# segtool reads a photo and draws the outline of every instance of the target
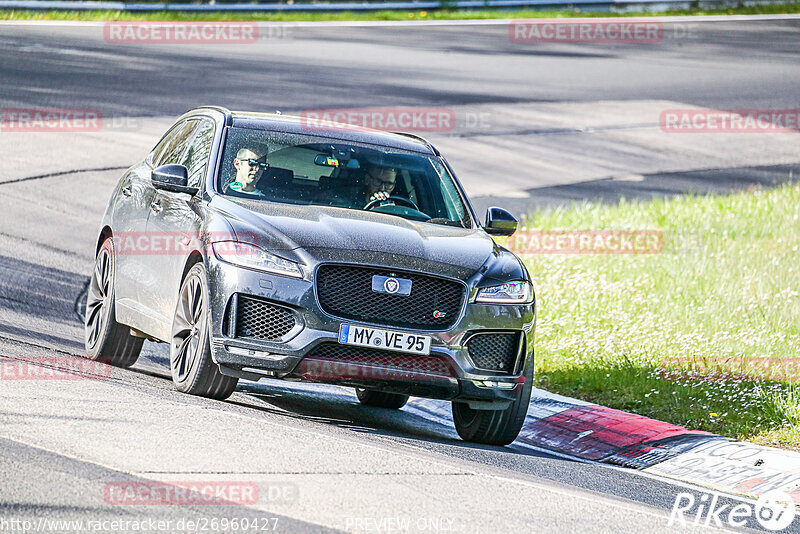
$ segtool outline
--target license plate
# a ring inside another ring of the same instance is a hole
[[[338,343],[342,344],[368,347],[393,351],[425,355],[429,355],[430,351],[431,337],[426,335],[421,335],[346,324],[340,324]]]

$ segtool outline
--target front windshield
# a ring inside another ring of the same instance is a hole
[[[449,173],[442,163],[434,156],[371,145],[348,142],[318,136],[302,135],[232,127],[228,133],[218,180],[218,191],[224,195],[273,202],[308,205],[319,205],[378,212],[418,221],[466,227],[471,227],[466,208]]]

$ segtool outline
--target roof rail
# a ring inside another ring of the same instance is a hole
[[[392,132],[391,133],[411,138],[419,141],[423,143],[437,156],[442,156],[439,152],[428,140],[421,136],[411,133],[405,132],[401,132]]]

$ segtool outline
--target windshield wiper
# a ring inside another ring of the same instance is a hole
[[[428,223],[437,224],[467,228],[463,219],[454,221],[444,218],[432,218],[424,222]]]

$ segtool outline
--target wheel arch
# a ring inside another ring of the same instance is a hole
[[[180,291],[180,286],[185,279],[190,269],[195,265],[199,263],[203,262],[203,255],[197,250],[193,250],[189,255],[184,266],[182,274],[180,280],[181,284],[179,284],[178,291]]]
[[[113,231],[109,225],[105,225],[101,231],[99,235],[97,243],[96,242],[95,256],[98,254],[103,243],[106,239],[113,236]]]

